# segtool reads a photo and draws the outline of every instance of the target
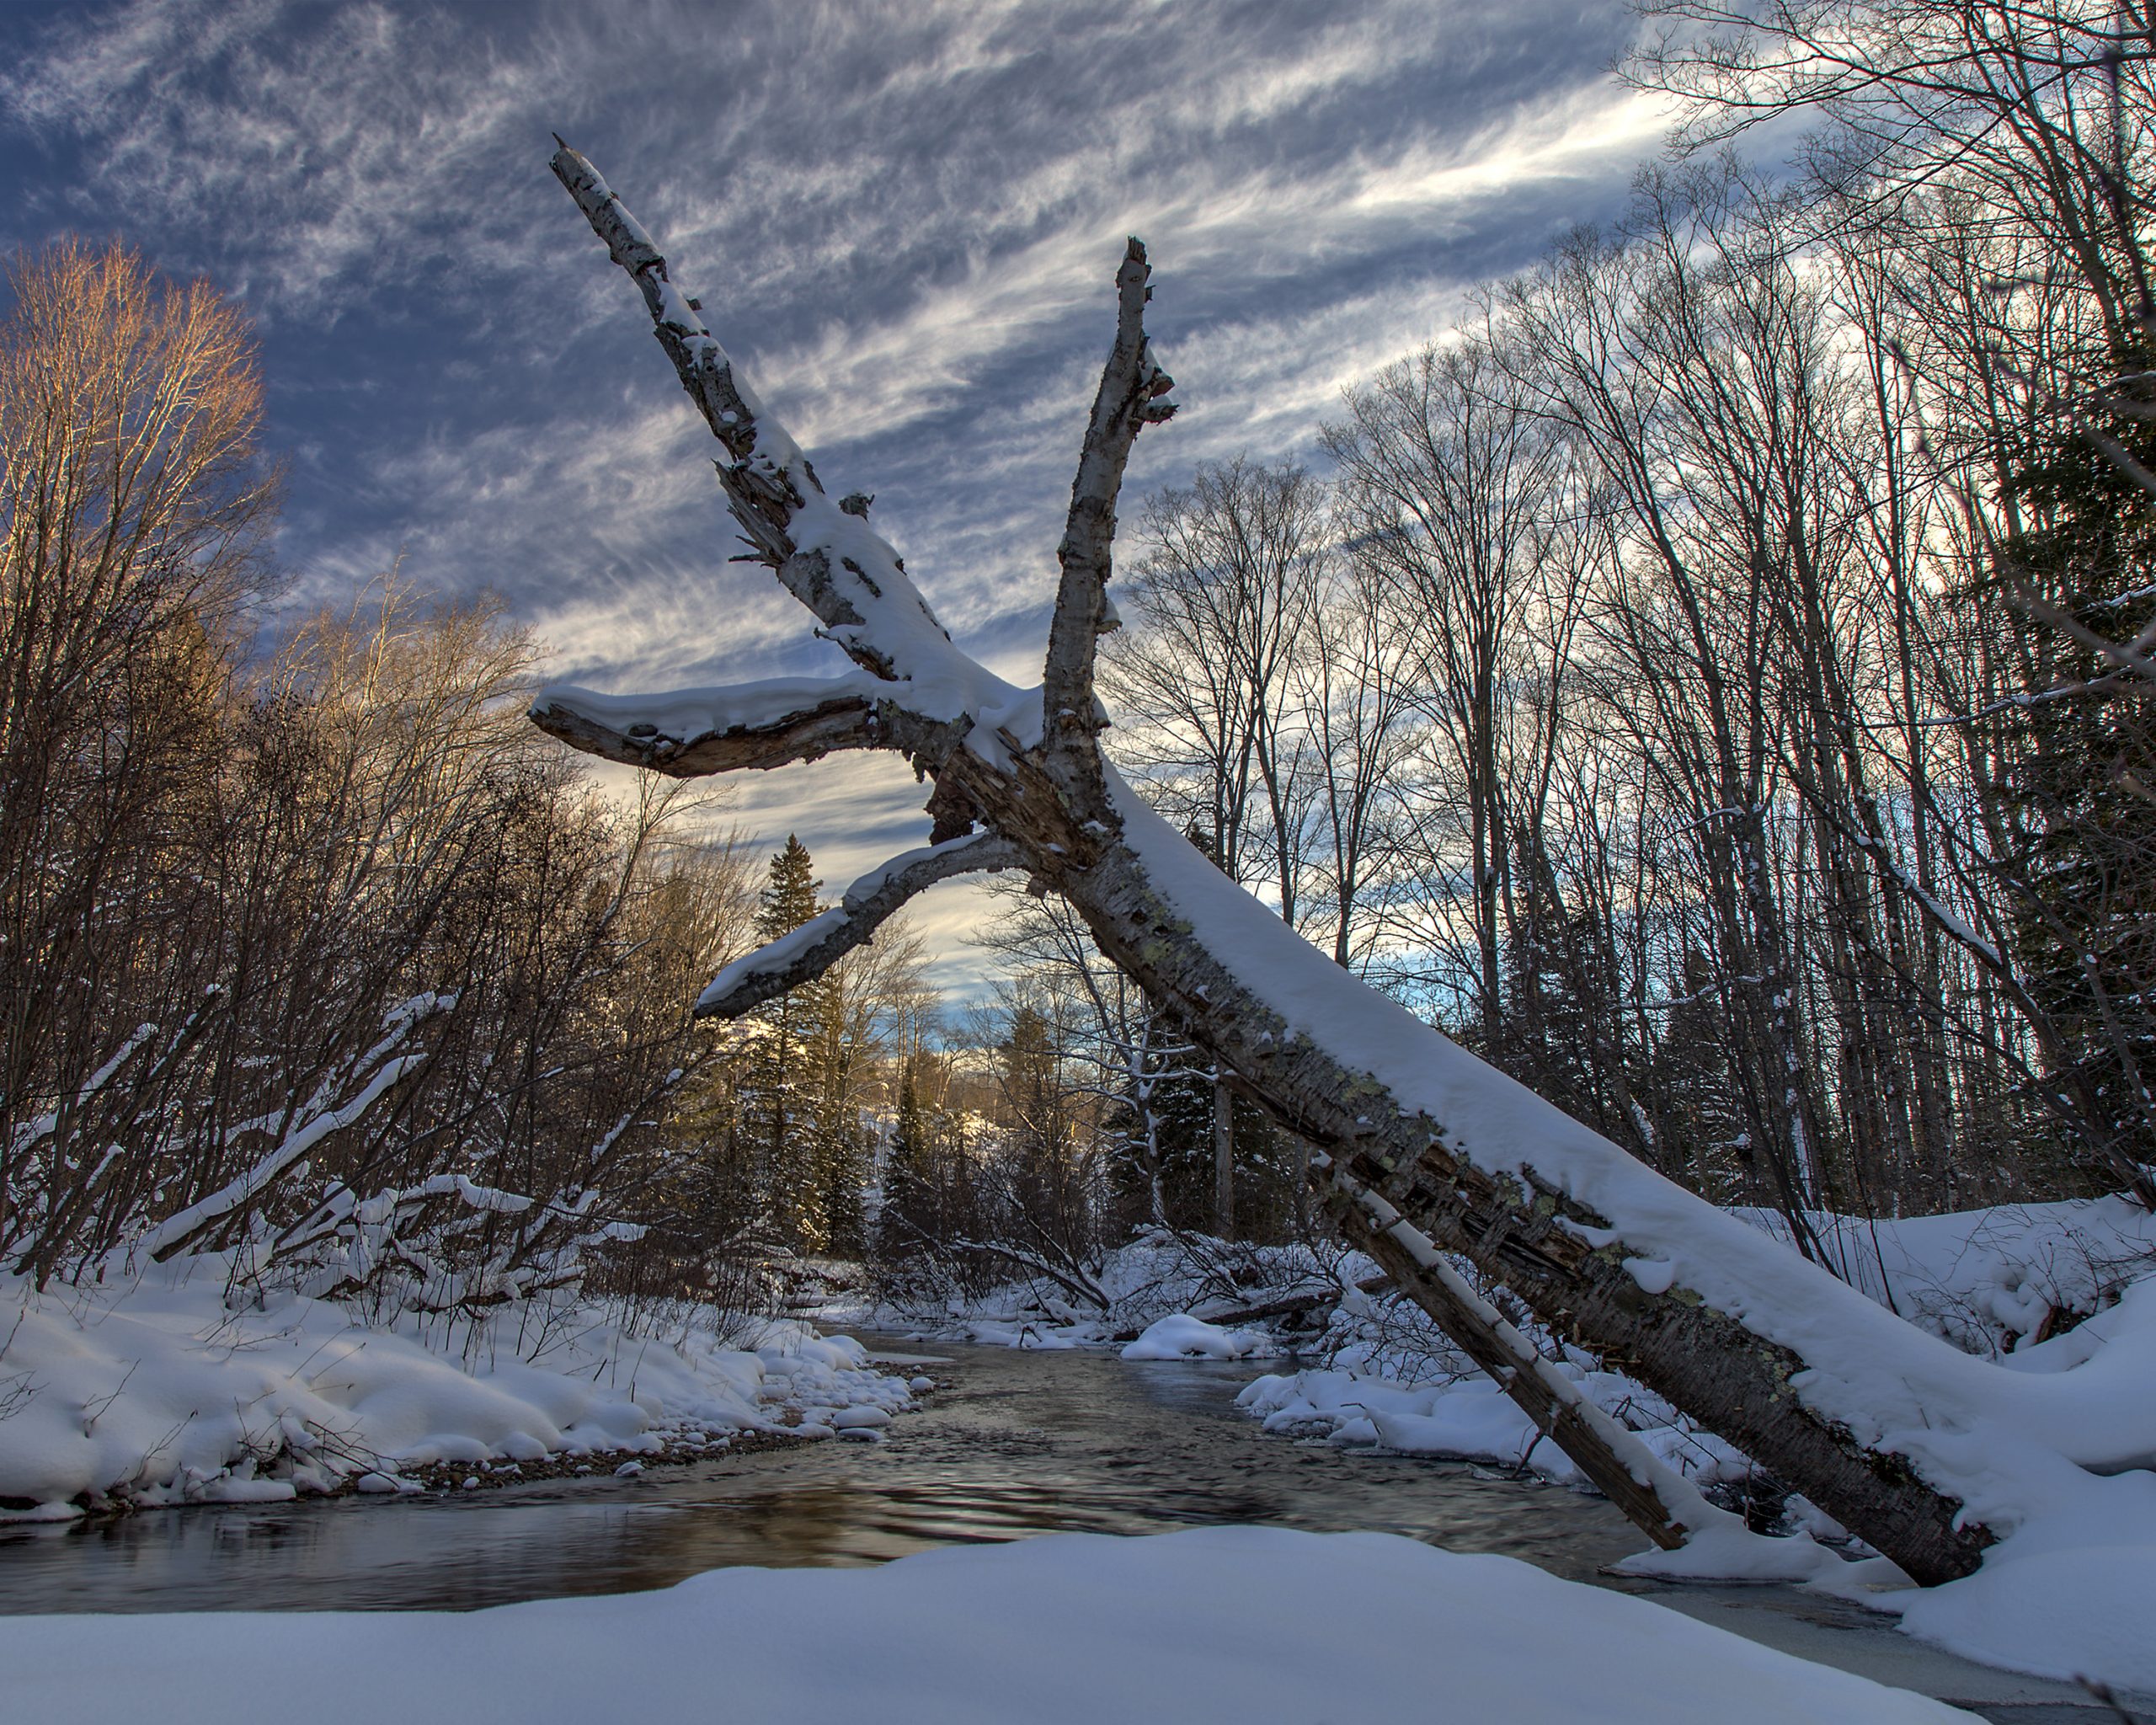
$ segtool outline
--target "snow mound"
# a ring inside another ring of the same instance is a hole
[[[0,1618],[0,1664],[21,1714],[94,1725],[227,1725],[238,1694],[253,1711],[327,1725],[504,1718],[526,1725],[581,1725],[602,1718],[733,1717],[875,1719],[882,1725],[1095,1725],[1099,1720],[1232,1719],[1242,1725],[1353,1718],[1503,1720],[1509,1725],[1575,1725],[1584,1720],[1676,1725],[1945,1725],[1970,1717],[1941,1703],[1771,1650],[1646,1601],[1557,1579],[1516,1559],[1442,1551],[1396,1535],[1231,1527],[1128,1539],[1073,1534],[921,1553],[875,1569],[718,1569],[659,1593],[533,1602],[471,1613],[315,1613],[296,1635],[292,1617],[237,1613],[130,1617],[124,1636],[99,1616]]]
[[[1904,1631],[1972,1659],[2068,1681],[2094,1676],[2116,1686],[2156,1693],[2156,1635],[2151,1632],[2148,1605],[2156,1596],[2156,1550],[2145,1546],[2116,1546],[2031,1554],[2005,1562],[1988,1562],[1975,1574],[1945,1588],[1907,1594],[1901,1617]]]
[[[1267,1356],[1278,1351],[1270,1338],[1259,1331],[1246,1329],[1230,1332],[1183,1312],[1161,1318],[1122,1349],[1121,1358],[1133,1361],[1206,1358],[1228,1360]]]
[[[1403,1382],[1376,1372],[1313,1368],[1289,1374],[1262,1375],[1238,1393],[1237,1402],[1269,1432],[1319,1436],[1342,1447],[1374,1447],[1396,1452],[1522,1468],[1554,1483],[1584,1487],[1585,1477],[1570,1460],[1486,1375],[1462,1375],[1430,1382]],[[1679,1418],[1673,1408],[1630,1379],[1565,1362],[1554,1368],[1578,1385],[1587,1399],[1626,1424],[1664,1461],[1695,1480],[1742,1479],[1750,1470],[1750,1463],[1730,1445]]]
[[[0,1276],[0,1514],[58,1518],[93,1503],[262,1501],[354,1486],[384,1494],[401,1489],[400,1468],[600,1451],[658,1452],[671,1439],[763,1429],[853,1409],[898,1410],[911,1400],[903,1381],[870,1370],[861,1344],[792,1322],[759,1322],[744,1335],[720,1336],[707,1314],[679,1314],[665,1329],[631,1323],[594,1304],[504,1307],[475,1328],[362,1327],[341,1306],[286,1292],[227,1307],[228,1263],[185,1259],[117,1286],[37,1292],[23,1279]]]
[[[1873,1220],[1823,1211],[1806,1211],[1806,1220],[1828,1263],[1856,1289],[1968,1354],[1996,1359],[2020,1351],[2045,1325],[2065,1312],[2088,1314],[2104,1309],[2156,1264],[2156,1219],[2123,1196],[2012,1205]],[[1788,1222],[1773,1210],[1737,1210],[1730,1213],[1787,1243]]]

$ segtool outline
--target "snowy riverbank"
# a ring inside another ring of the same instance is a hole
[[[66,1717],[81,1725],[221,1725],[238,1708],[333,1725],[507,1717],[527,1725],[581,1725],[594,1719],[699,1717],[874,1718],[884,1725],[1094,1725],[1098,1720],[1232,1719],[1247,1725],[1355,1717],[1502,1719],[1512,1725],[1722,1725],[1740,1716],[1752,1725],[1940,1725],[1969,1716],[1921,1696],[1777,1653],[1646,1602],[1560,1580],[1512,1558],[1452,1554],[1388,1534],[1317,1535],[1236,1526],[1125,1540],[1074,1534],[921,1554],[875,1569],[718,1569],[659,1593],[542,1601],[472,1613],[314,1613],[304,1621],[248,1614],[0,1618],[0,1667],[24,1717]]]
[[[60,1519],[99,1507],[258,1501],[339,1490],[414,1491],[409,1471],[455,1463],[518,1467],[556,1457],[628,1457],[724,1446],[739,1433],[850,1434],[872,1440],[910,1399],[905,1381],[869,1370],[862,1345],[794,1322],[749,1320],[727,1328],[702,1307],[632,1316],[591,1300],[503,1306],[475,1325],[429,1324],[408,1316],[383,1328],[357,1325],[344,1306],[279,1292],[228,1306],[227,1263],[212,1258],[179,1261],[134,1280],[38,1294],[19,1278],[0,1280],[0,1515]]]
[[[1919,1591],[1800,1497],[1780,1504],[1781,1540],[1717,1532],[1674,1554],[1645,1554],[1627,1566],[1643,1574],[1793,1581],[1897,1614],[1908,1632],[1978,1662],[2056,1679],[2089,1676],[2144,1690],[2156,1690],[2156,1640],[2147,1633],[2148,1601],[2156,1594],[2156,1280],[2148,1277],[2156,1223],[2123,1199],[2107,1199],[1861,1224],[1822,1216],[1814,1225],[1852,1283],[1928,1332],[2006,1369],[1992,1382],[1982,1429],[1928,1434],[1929,1449],[1972,1510],[2002,1537],[1972,1577]],[[1318,1365],[1257,1378],[1238,1399],[1272,1431],[1333,1443],[1507,1466],[1568,1486],[1582,1483],[1573,1466],[1497,1387],[1397,1303],[1350,1294],[1331,1315]],[[1746,1491],[1753,1470],[1748,1459],[1638,1384],[1545,1337],[1541,1343],[1587,1397],[1634,1431],[1656,1455],[1697,1482]],[[2078,1467],[2050,1450],[2063,1420],[2079,1445],[2125,1465]]]
[[[1911,1341],[1949,1340],[1967,1365],[1984,1359],[2005,1369],[1983,1379],[1981,1429],[1924,1433],[1923,1447],[1999,1539],[1976,1576],[1921,1592],[1801,1497],[1764,1502],[1782,1538],[1761,1538],[1726,1525],[1678,1552],[1636,1558],[1638,1573],[1799,1583],[1898,1615],[1908,1632],[1980,1663],[2064,1680],[2086,1675],[2156,1691],[2156,1642],[2146,1633],[2146,1601],[2156,1596],[2156,1221],[2126,1200],[2111,1199],[1873,1222],[1820,1215],[1809,1219],[1823,1249],[1854,1286],[1910,1320]],[[1099,1316],[1081,1316],[1037,1284],[1017,1284],[929,1328],[1021,1348],[1121,1344],[1125,1359],[1264,1359],[1278,1343],[1243,1317],[1330,1274],[1334,1296],[1299,1311],[1319,1325],[1294,1338],[1295,1363],[1254,1379],[1238,1400],[1270,1432],[1306,1441],[1479,1463],[1583,1487],[1577,1468],[1408,1301],[1353,1287],[1367,1264],[1351,1258],[1330,1265],[1286,1247],[1252,1253],[1241,1286],[1219,1285],[1230,1247],[1153,1239],[1110,1255],[1097,1279],[1115,1303]],[[1752,1461],[1644,1387],[1519,1316],[1555,1368],[1682,1476],[1763,1509]],[[1938,1366],[1911,1348],[1907,1369],[1920,1375]],[[1779,1235],[1779,1219],[1753,1212],[1742,1219]]]

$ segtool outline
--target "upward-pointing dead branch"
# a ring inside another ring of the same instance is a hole
[[[701,304],[672,284],[664,257],[585,158],[563,144],[550,164],[610,253],[640,287],[660,344],[728,458],[716,464],[733,515],[756,553],[856,663],[880,679],[921,681],[922,698],[959,711],[964,697],[979,692],[981,670],[956,649],[905,574],[894,551],[859,516],[828,498],[801,450],[768,414],[702,320]]]
[[[1116,338],[1098,387],[1074,483],[1066,527],[1058,553],[1061,574],[1045,665],[1043,699],[1047,769],[1066,792],[1091,803],[1105,802],[1097,739],[1102,724],[1093,691],[1098,637],[1107,628],[1106,588],[1111,575],[1116,505],[1130,450],[1141,428],[1171,418],[1176,407],[1164,399],[1174,382],[1154,363],[1142,323],[1150,271],[1144,245],[1133,236],[1116,278],[1118,313]]]

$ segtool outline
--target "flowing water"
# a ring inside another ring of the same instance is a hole
[[[2032,1725],[2113,1719],[2066,1686],[2005,1676],[1919,1647],[1875,1615],[1778,1588],[1678,1588],[1606,1581],[1600,1567],[1641,1547],[1641,1539],[1604,1500],[1458,1465],[1341,1451],[1264,1435],[1232,1402],[1251,1366],[1208,1363],[1125,1364],[1111,1354],[938,1346],[924,1370],[940,1386],[878,1445],[835,1441],[656,1469],[640,1478],[548,1481],[480,1493],[158,1511],[83,1526],[0,1526],[0,1612],[476,1608],[533,1598],[655,1589],[717,1566],[866,1565],[932,1546],[1063,1530],[1138,1535],[1180,1525],[1253,1522],[1319,1531],[1373,1529],[1529,1560],[1563,1577],[1622,1586],[1770,1644]]]

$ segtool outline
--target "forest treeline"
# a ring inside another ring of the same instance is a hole
[[[147,1257],[238,1247],[251,1274],[283,1272],[311,1291],[435,1309],[499,1301],[574,1274],[583,1247],[628,1229],[623,1197],[672,1167],[667,1132],[647,1120],[698,1063],[683,1005],[738,921],[739,860],[725,848],[672,843],[663,798],[627,809],[528,734],[518,713],[535,649],[491,605],[432,606],[392,578],[257,652],[278,478],[258,452],[262,392],[245,318],[205,285],[164,281],[129,251],[65,243],[16,262],[0,356],[6,693],[0,721],[0,1263],[40,1281],[77,1275],[122,1247]],[[664,1226],[692,1190],[634,1217]]]
[[[1566,236],[1534,270],[1485,287],[1465,326],[1351,388],[1302,459],[1253,451],[1150,499],[1109,671],[1122,759],[1227,868],[1316,942],[1662,1172],[1722,1202],[1884,1215],[2148,1185],[2156,1152],[2156,998],[2150,994],[2156,794],[2143,631],[2156,616],[2148,277],[2142,247],[2150,34],[2137,13],[1940,6],[1774,8],[1769,30],[1691,3],[1661,10],[1684,29],[1630,68],[1636,80],[1688,99],[1695,144],[1807,106],[1825,120],[1795,174],[1762,176],[1724,147],[1643,170],[1622,221]]]
[[[1354,386],[1304,443],[1205,467],[1123,523],[1118,631],[1102,670],[1113,753],[1152,801],[1311,941],[1657,1167],[1719,1201],[1808,1212],[1881,1215],[2148,1186],[2156,1151],[2153,666],[2156,629],[2156,318],[2142,244],[2150,30],[2136,15],[1930,4],[1778,12],[1768,28],[1684,0],[1629,73],[1684,104],[1689,156],[1642,172],[1626,216],[1481,291],[1465,323]],[[585,1280],[622,1294],[744,1300],[768,1265],[819,1255],[868,1261],[894,1296],[938,1304],[1017,1273],[1094,1306],[1102,1252],[1139,1226],[1271,1240],[1307,1229],[1298,1151],[1097,952],[1059,902],[1012,891],[985,937],[1005,978],[990,1003],[946,1012],[900,931],[724,1031],[692,1023],[688,1005],[723,961],[816,914],[814,861],[792,839],[763,867],[712,807],[649,784],[602,786],[522,718],[539,647],[488,601],[442,605],[392,577],[264,644],[278,478],[259,451],[262,391],[245,318],[206,285],[168,282],[128,251],[66,243],[15,260],[0,352],[0,1266],[44,1283],[196,1251],[230,1252],[237,1274],[391,1311],[466,1312]],[[1724,147],[1750,123],[1804,111],[1819,125],[1793,169],[1766,176]]]

